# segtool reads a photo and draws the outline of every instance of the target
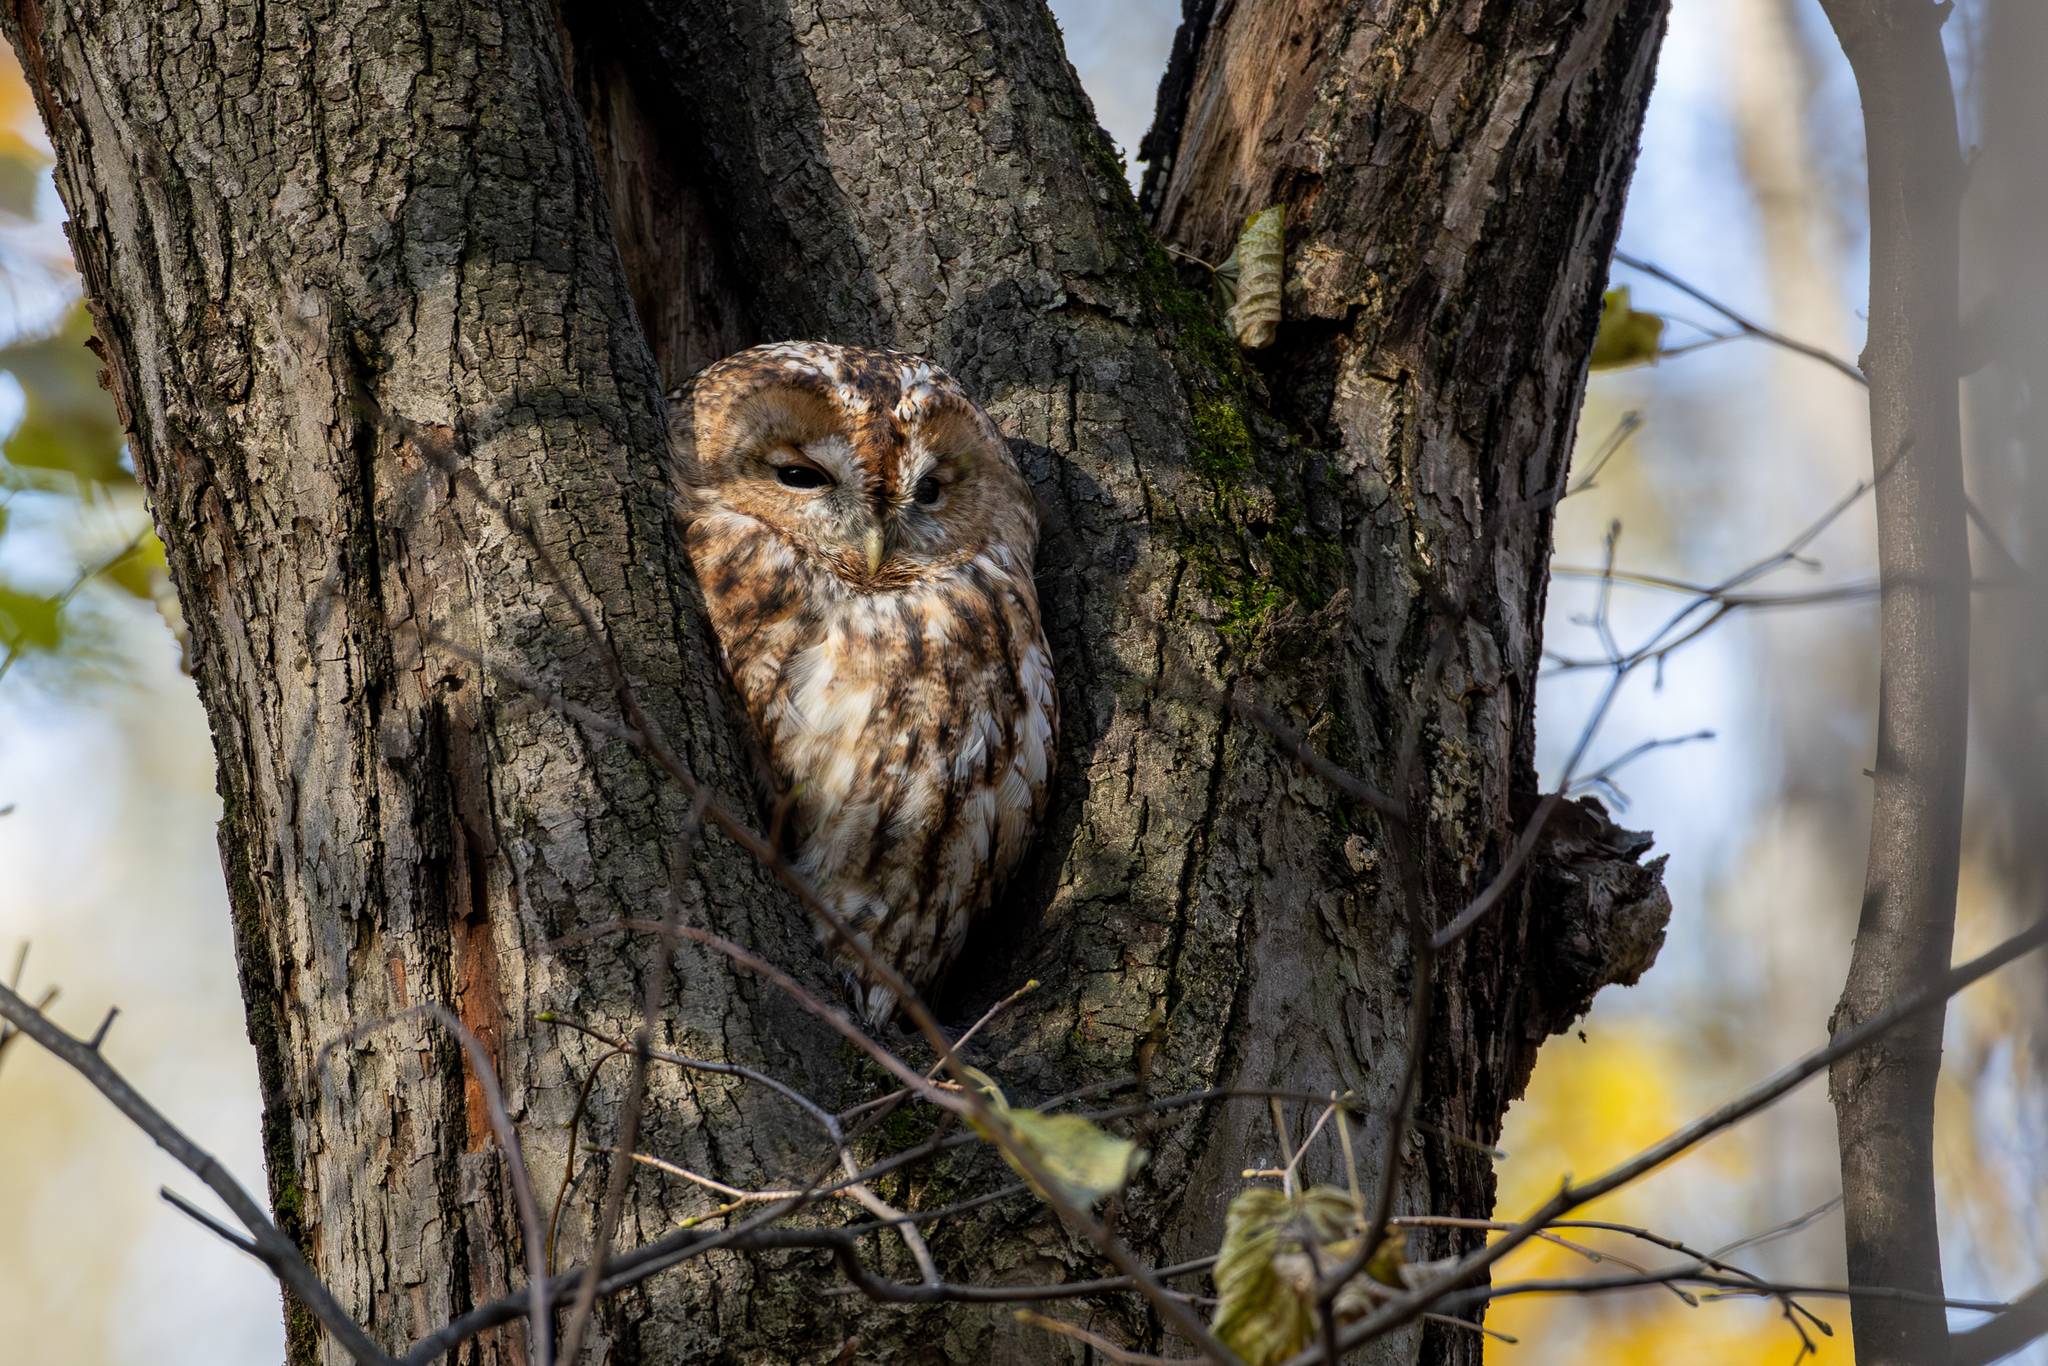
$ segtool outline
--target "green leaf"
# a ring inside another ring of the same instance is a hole
[[[1628,286],[1621,286],[1606,292],[1603,299],[1603,310],[1590,361],[1592,370],[1618,369],[1656,361],[1665,321],[1660,315],[1632,310]]]
[[[1590,361],[1593,370],[1617,369],[1656,361],[1665,321],[1660,315],[1632,310],[1628,286],[1619,286],[1604,294],[1602,314]]]
[[[62,642],[63,633],[60,618],[61,605],[58,599],[33,596],[0,585],[0,643],[9,653],[29,650],[54,651]]]
[[[62,331],[54,336],[17,343],[0,350],[0,368],[12,373],[21,384],[28,404],[22,422],[5,444],[4,453],[9,462],[19,467],[62,470],[98,482],[127,482],[131,477],[120,465],[123,436],[111,397],[97,382],[102,365],[85,346],[94,326],[83,304],[73,309]]]
[[[1026,1152],[1047,1175],[1067,1202],[1083,1210],[1121,1189],[1148,1156],[1133,1141],[1116,1136],[1078,1115],[1048,1116],[1035,1111],[1011,1109],[995,1081],[977,1069],[967,1069],[989,1102],[995,1124],[1003,1126],[1009,1144]],[[1044,1189],[988,1124],[971,1121],[981,1136],[1001,1146],[1005,1160],[1043,1199]]]
[[[134,597],[146,601],[154,601],[168,569],[164,547],[154,532],[144,533],[132,550],[115,561],[102,571],[102,576]]]
[[[1359,1214],[1347,1191],[1320,1185],[1293,1197],[1271,1188],[1250,1188],[1238,1194],[1227,1211],[1225,1236],[1213,1274],[1221,1301],[1213,1327],[1217,1337],[1253,1366],[1276,1366],[1309,1345],[1318,1332],[1313,1296],[1316,1278],[1357,1251]],[[1369,1286],[1355,1280],[1340,1293],[1334,1305],[1339,1319],[1348,1322],[1364,1315],[1380,1297]],[[1398,1246],[1406,1235],[1391,1232],[1366,1268],[1375,1281],[1389,1270],[1398,1278]]]
[[[0,209],[21,218],[33,218],[36,201],[49,159],[12,130],[0,129]]]

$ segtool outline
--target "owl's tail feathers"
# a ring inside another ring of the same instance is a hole
[[[898,997],[885,987],[869,985],[849,975],[850,990],[857,1010],[869,1031],[878,1031],[888,1024],[898,1005]]]

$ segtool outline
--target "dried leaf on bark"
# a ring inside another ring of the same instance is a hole
[[[1272,345],[1281,316],[1281,291],[1285,225],[1285,206],[1274,205],[1249,216],[1228,259],[1214,271],[1230,301],[1226,321],[1240,346],[1251,351]]]

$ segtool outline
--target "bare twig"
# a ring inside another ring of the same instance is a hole
[[[91,580],[109,571],[139,551],[145,537],[152,533],[152,527],[146,522],[119,551],[95,565],[81,569],[71,582],[53,600],[54,608],[59,611],[66,607]],[[4,678],[24,649],[24,639],[17,639],[0,658],[0,678]]]
[[[1460,1293],[1451,1300],[1462,1306],[1486,1300],[1533,1294],[1590,1294],[1684,1282],[1717,1288],[1725,1293],[1715,1298],[1762,1295],[1789,1296],[1797,1295],[1891,1301],[2002,1313],[2014,1307],[2004,1302],[1952,1299],[1884,1286],[1816,1285],[1761,1281],[1710,1271],[1696,1262],[1685,1266],[1621,1277],[1536,1279],[1505,1282]]]
[[[1598,475],[1626,441],[1645,424],[1641,411],[1631,410],[1624,413],[1614,428],[1596,450],[1588,468],[1584,474],[1570,484],[1564,496],[1568,497],[1592,489]]]
[[[1534,851],[1547,824],[1564,797],[1562,791],[1546,794],[1530,817],[1509,858],[1488,885],[1464,910],[1432,938],[1431,949],[1441,952],[1455,944],[1487,914],[1513,884],[1514,879]]]
[[[1781,549],[1746,566],[1715,584],[1697,585],[1619,570],[1611,557],[1599,570],[1566,568],[1555,572],[1598,579],[1603,587],[1593,623],[1602,640],[1604,656],[1596,660],[1569,659],[1547,649],[1544,655],[1562,669],[1604,668],[1620,670],[1596,708],[1569,767],[1574,767],[1626,674],[1644,663],[1657,663],[1705,633],[1732,611],[1754,607],[1788,606],[1868,595],[1865,585],[1856,585],[1799,595],[1739,595],[1736,590],[1790,563],[1810,563],[1803,554],[1808,545],[1891,474],[1898,464],[1894,458],[1870,480],[1861,481]],[[1637,582],[1689,593],[1691,598],[1633,650],[1621,651],[1614,643],[1606,621],[1607,595],[1615,582]]]
[[[1040,985],[1034,978],[993,1005],[953,1043],[956,1051],[964,1049],[985,1025]],[[909,1089],[901,1089],[848,1108],[837,1117],[843,1121],[881,1109],[884,1114],[875,1116],[878,1120],[911,1096]],[[940,1062],[927,1069],[925,1076],[927,1081],[935,1080],[944,1065]]]
[[[162,1187],[159,1192],[162,1199],[231,1245],[259,1260],[267,1260],[256,1243],[229,1228],[180,1194],[168,1187]]]
[[[1748,336],[1767,341],[1786,349],[1822,362],[1859,383],[1868,383],[1862,371],[1850,363],[1821,348],[1800,342],[1757,324],[1688,283],[1653,264],[1618,250],[1613,253],[1614,260],[1653,277],[1683,292],[1727,319]]]
[[[629,1157],[633,1161],[682,1178],[731,1198],[734,1205],[806,1198],[813,1193],[799,1190],[748,1191],[734,1187],[644,1152],[625,1153],[619,1149],[608,1149],[592,1145],[594,1151]]]
[[[605,1063],[616,1057],[631,1055],[630,1044],[615,1043],[611,1050],[600,1057],[592,1065],[579,1089],[577,1102],[568,1126],[569,1132],[567,1155],[548,1229],[545,1263],[549,1274],[553,1274],[557,1230],[568,1196],[576,1182],[577,1135],[590,1093]]]
[[[964,1104],[952,1093],[940,1090],[862,1032],[841,1011],[829,1008],[790,976],[749,951],[710,932],[690,926],[671,926],[660,922],[637,919],[621,919],[583,929],[552,942],[558,947],[612,932],[646,932],[684,937],[715,949],[745,968],[767,978],[811,1013],[819,1017],[905,1083],[908,1088],[942,1109],[959,1112]],[[552,1021],[552,1014],[535,1017]]]
[[[12,972],[8,983],[9,989],[18,993],[30,948],[30,941],[24,940],[20,945]],[[10,1021],[0,1020],[0,1059],[4,1057],[9,1046],[23,1035]],[[44,1013],[60,997],[60,990],[53,986],[46,989],[34,1006],[35,1012]]]
[[[1872,1043],[1903,1022],[1944,1004],[1948,997],[2010,962],[2048,942],[2048,916],[2026,930],[1928,984],[1909,993],[1729,1103],[1581,1186],[1567,1182],[1556,1194],[1500,1238],[1471,1253],[1428,1284],[1396,1298],[1345,1330],[1341,1345],[1347,1350],[1408,1323],[1447,1295],[1464,1287],[1520,1244],[1551,1225],[1571,1209],[1639,1179],[1712,1136],[1768,1106],[1838,1060]],[[1286,1366],[1314,1366],[1315,1353],[1307,1352],[1290,1359]]]
[[[1810,1210],[1789,1220],[1716,1249],[1710,1256],[1710,1261],[1724,1258],[1736,1252],[1765,1244],[1804,1228],[1841,1205],[1843,1197],[1838,1194]]]
[[[1591,788],[1603,788],[1616,797],[1624,797],[1611,777],[1616,771],[1643,756],[1658,750],[1716,738],[1716,733],[1711,730],[1702,730],[1682,736],[1655,738],[1640,743],[1593,772],[1572,780],[1568,792],[1576,792]]]
[[[58,1027],[10,988],[0,987],[0,1016],[79,1073],[114,1104],[136,1126],[219,1195],[252,1236],[254,1251],[361,1366],[398,1366],[341,1307],[301,1255],[297,1247],[274,1226],[262,1208],[220,1163],[156,1110],[93,1048]]]
[[[689,1070],[738,1077],[767,1086],[793,1103],[818,1122],[836,1147],[845,1141],[839,1119],[791,1087],[773,1077],[743,1065],[709,1061],[651,1047],[646,1050],[649,1060],[672,1064]],[[631,1053],[633,1044],[553,1012],[544,1012],[533,1017],[538,1021],[573,1030],[610,1046],[615,1051],[600,1062],[620,1053]],[[632,928],[642,928],[649,922],[625,922]]]
[[[554,1359],[553,1338],[546,1295],[545,1238],[518,1135],[506,1109],[495,1069],[481,1040],[445,1007],[430,1002],[426,1009],[459,1040],[484,1095],[492,1127],[505,1154],[526,1246],[527,1271],[531,1287],[532,1353],[539,1366],[549,1366]]]
[[[1184,1358],[1169,1358],[1130,1351],[1079,1327],[1030,1311],[1019,1310],[1014,1314],[1018,1321],[1079,1341],[1123,1366],[1198,1366],[1211,1360],[1206,1357]]]
[[[1964,1332],[1952,1334],[1949,1340],[1951,1366],[1985,1366],[2015,1352],[2028,1343],[2048,1333],[2048,1281],[2042,1281],[2012,1303],[2008,1313]]]
[[[1404,803],[1320,755],[1283,719],[1264,705],[1241,697],[1234,693],[1225,694],[1211,689],[1212,696],[1240,718],[1253,724],[1268,735],[1279,748],[1328,785],[1357,800],[1392,820],[1406,822],[1407,809]]]

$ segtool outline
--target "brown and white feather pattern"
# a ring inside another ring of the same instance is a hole
[[[919,991],[929,990],[957,954],[969,926],[1020,859],[1043,811],[1057,745],[1057,699],[1031,571],[1039,526],[1031,494],[1001,434],[949,376],[919,356],[814,343],[780,343],[748,350],[712,366],[695,385],[693,447],[679,450],[690,551],[734,685],[762,739],[779,783],[794,791],[794,863],[823,898]],[[848,962],[863,1015],[879,1024],[894,1010],[895,999]]]

